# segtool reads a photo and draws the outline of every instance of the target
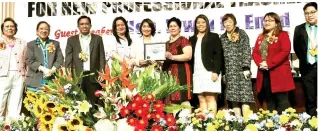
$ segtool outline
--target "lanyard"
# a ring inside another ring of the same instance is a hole
[[[89,52],[89,48],[88,47],[90,46],[86,46],[85,50],[83,49],[84,47],[83,42],[84,44],[83,39],[85,39],[81,36],[83,35],[79,35],[80,46],[81,46],[82,51],[84,51],[88,56]],[[89,42],[91,41],[91,35],[88,36]]]
[[[317,47],[318,38],[317,35],[318,31],[317,30],[318,28],[315,26],[310,27],[312,28],[311,30],[309,26],[307,26],[306,30],[309,38],[310,48],[313,49]]]

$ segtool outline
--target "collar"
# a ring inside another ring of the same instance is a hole
[[[313,27],[318,27],[318,22],[314,25],[312,25],[308,23],[306,23],[306,27],[310,27],[315,26]]]
[[[49,38],[45,41],[44,41],[38,37],[37,36],[36,43],[38,45],[39,45],[43,43],[48,44],[51,40]]]
[[[88,35],[86,35],[80,34],[80,38],[86,40],[88,40],[91,36],[90,32]]]

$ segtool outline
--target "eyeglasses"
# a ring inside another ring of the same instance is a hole
[[[317,11],[316,9],[316,11],[306,12],[303,14],[306,16],[314,15]]]
[[[264,23],[269,22],[274,22],[276,20],[270,20],[272,19],[268,20],[264,20]]]

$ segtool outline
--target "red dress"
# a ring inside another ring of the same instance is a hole
[[[189,88],[187,90],[179,91],[173,94],[172,94],[165,99],[166,103],[174,103],[179,104],[182,102],[187,101],[191,99],[192,92],[191,91],[191,84],[192,80],[191,75],[192,75],[190,66],[188,62],[182,62],[178,61],[166,60],[163,65],[163,71],[170,71],[172,75],[176,77],[177,81],[180,85],[185,85]],[[191,46],[191,43],[185,37],[181,36],[177,39],[177,40],[171,43],[167,42],[167,51],[168,51],[173,55],[178,55],[183,54],[183,53],[182,49],[187,46]]]

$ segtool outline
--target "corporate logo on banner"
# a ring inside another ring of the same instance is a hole
[[[106,15],[114,14],[118,15],[126,13],[136,15],[146,13],[151,13],[155,14],[159,12],[163,12],[167,13],[177,11],[177,12],[188,11],[192,10],[197,12],[210,10],[215,11],[219,9],[236,8],[234,9],[241,8],[258,7],[276,5],[286,5],[299,4],[299,2],[28,2],[27,7],[27,15],[29,18],[34,17],[42,18],[55,17],[80,16],[81,15]],[[258,15],[251,13],[245,13],[244,16],[244,21],[239,22],[246,22],[243,25],[243,29],[248,30],[253,30],[262,29],[263,25],[263,15]],[[194,30],[194,19],[197,15],[194,15],[189,18],[185,19],[181,19],[183,32],[193,34]],[[59,39],[65,37],[69,37],[73,35],[78,34],[80,32],[75,28],[71,30],[58,29],[54,31],[54,38]],[[130,33],[134,33],[139,34],[139,30],[141,19],[127,19]],[[223,33],[224,29],[222,22],[221,24],[222,15],[218,18],[213,18],[209,20],[210,26],[211,31],[216,31],[215,25],[219,27],[218,31]],[[92,29],[92,33],[100,35],[112,35],[111,26],[103,26],[98,29]],[[285,12],[280,13],[280,17],[282,22],[283,27],[291,27],[290,18],[290,13],[287,9]],[[169,30],[165,29],[157,30],[157,35],[162,33],[167,34]],[[168,21],[170,17],[164,19],[163,23]],[[155,21],[156,26],[157,25],[157,21]],[[185,15],[189,15],[186,12]],[[211,12],[212,16],[214,14]],[[226,12],[222,13],[225,14]]]

